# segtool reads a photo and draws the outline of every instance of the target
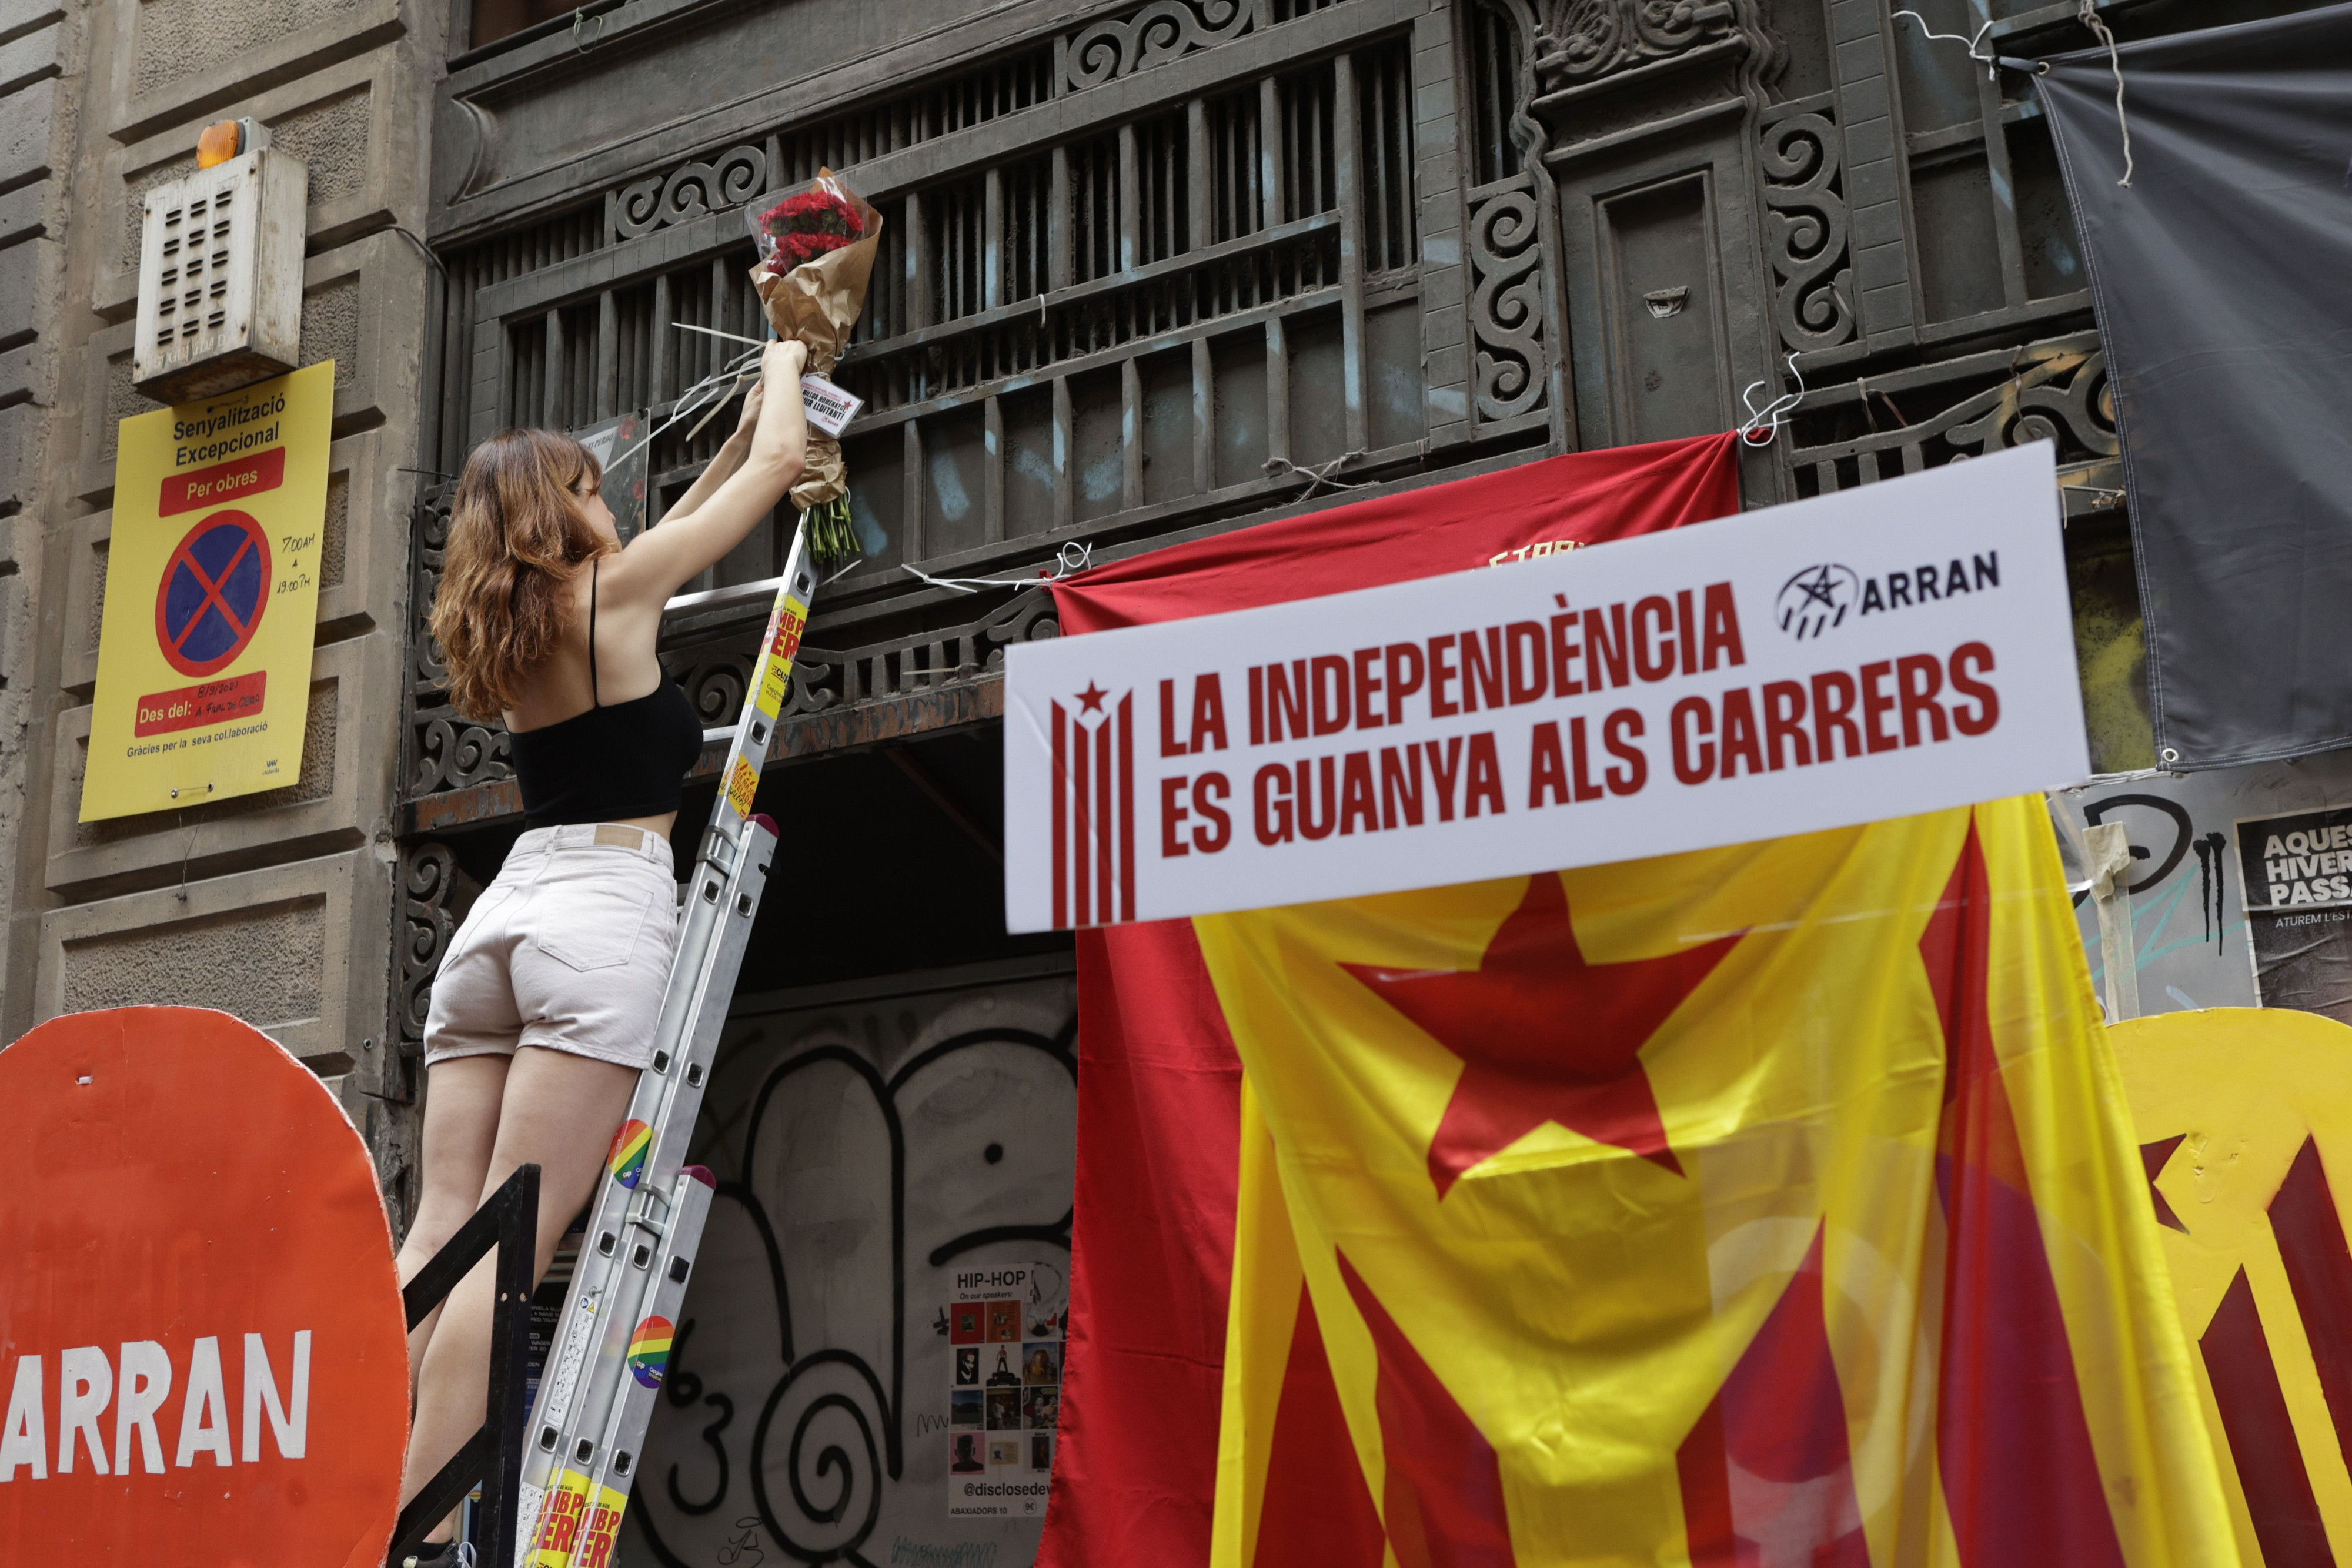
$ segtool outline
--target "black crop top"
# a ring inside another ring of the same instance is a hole
[[[509,734],[510,755],[522,798],[526,829],[613,821],[677,811],[681,800],[684,776],[699,758],[703,730],[683,690],[666,677],[646,696],[604,707],[597,686],[594,635],[596,595],[593,561],[588,639],[593,708],[557,724]]]

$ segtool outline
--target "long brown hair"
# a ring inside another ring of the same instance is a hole
[[[546,430],[509,430],[489,438],[470,454],[456,489],[444,568],[429,622],[447,672],[450,701],[461,712],[476,719],[491,720],[516,701],[521,682],[554,650],[571,618],[570,583],[582,564],[615,548],[590,524],[580,503],[581,490],[601,484],[601,465],[577,440]]]

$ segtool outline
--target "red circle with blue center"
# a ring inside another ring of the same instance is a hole
[[[192,677],[208,676],[224,668],[246,650],[260,625],[273,580],[268,535],[255,518],[241,511],[226,509],[208,515],[183,538],[162,574],[154,612],[160,651],[174,669]]]

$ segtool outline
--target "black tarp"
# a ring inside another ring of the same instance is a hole
[[[2157,753],[2166,767],[2198,769],[2352,746],[2352,4],[2288,16],[2131,43],[2120,48],[2133,173],[2126,188],[2110,57],[2102,47],[2054,58],[2038,78],[2084,244],[2095,308],[2105,342],[2138,556]]]

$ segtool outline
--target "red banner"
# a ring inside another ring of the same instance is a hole
[[[1081,1072],[1071,1303],[1058,1445],[1040,1568],[1076,1568],[1114,1562],[1139,1568],[1200,1568],[1209,1556],[1237,1182],[1240,1066],[1188,920],[1079,932]],[[1739,508],[1734,434],[1572,455],[1250,527],[1094,570],[1053,588],[1066,635],[1171,620],[1423,578],[1727,516]],[[1325,1420],[1316,1435],[1345,1444],[1347,1436]],[[1338,1537],[1324,1535],[1322,1548],[1347,1559]],[[1381,1561],[1375,1525],[1368,1562]],[[1322,1407],[1302,1391],[1301,1409]]]

